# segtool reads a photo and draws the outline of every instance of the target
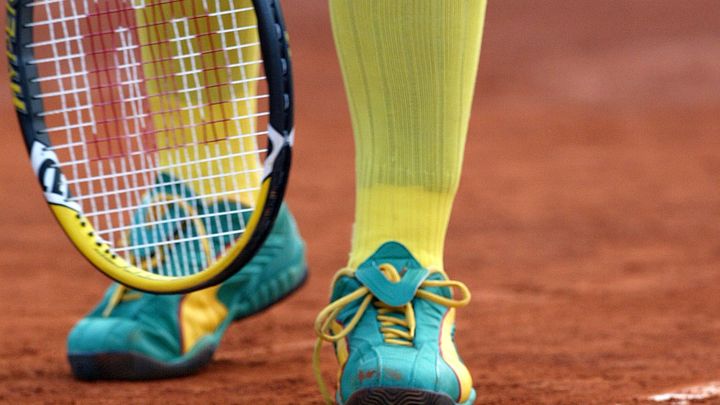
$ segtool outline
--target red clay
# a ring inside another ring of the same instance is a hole
[[[720,4],[715,0],[674,1],[502,0],[490,4],[475,107],[467,147],[465,172],[447,242],[447,268],[453,277],[466,282],[475,294],[472,306],[460,312],[458,345],[471,371],[482,404],[643,403],[646,396],[679,386],[720,379],[720,90]],[[293,41],[298,93],[298,148],[289,199],[309,244],[312,278],[303,290],[267,313],[235,325],[227,335],[214,363],[203,374],[185,379],[147,383],[80,383],[71,378],[63,346],[68,329],[98,300],[107,281],[71,248],[40,198],[5,92],[1,105],[7,131],[0,139],[3,157],[0,161],[0,274],[0,402],[117,402],[307,404],[320,402],[310,368],[313,318],[325,303],[330,276],[346,261],[353,213],[353,150],[350,124],[332,44],[325,1],[285,1]],[[327,379],[336,374],[330,349],[325,350]]]

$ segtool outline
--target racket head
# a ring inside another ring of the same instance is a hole
[[[53,214],[76,248],[102,273],[131,288],[154,293],[185,293],[220,283],[240,270],[257,252],[270,231],[281,205],[289,175],[294,137],[292,75],[286,31],[279,1],[265,0],[10,0],[7,9],[7,44],[13,100],[31,163]]]

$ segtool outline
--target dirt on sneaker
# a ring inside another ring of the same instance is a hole
[[[470,307],[460,310],[457,337],[459,350],[472,372],[480,404],[569,404],[650,403],[649,396],[720,380],[720,62],[720,3],[716,0],[673,1],[504,0],[490,2],[473,116],[468,139],[463,177],[447,239],[446,264],[450,276],[468,284],[475,297]],[[314,317],[325,304],[331,276],[347,259],[353,214],[353,147],[351,127],[329,25],[326,1],[284,1],[292,40],[297,86],[297,151],[288,199],[308,242],[311,277],[305,288],[281,305],[230,328],[214,361],[202,374],[184,379],[145,383],[85,383],[73,381],[65,356],[65,337],[71,326],[98,301],[108,281],[72,249],[46,208],[28,162],[7,92],[0,92],[5,131],[0,138],[0,227],[0,403],[176,403],[315,404],[321,401],[310,369]],[[325,377],[332,382],[336,368],[330,347],[325,348]]]

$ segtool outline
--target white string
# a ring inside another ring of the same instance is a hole
[[[147,171],[151,173],[156,173],[159,171],[171,171],[170,169],[180,168],[194,165],[198,163],[209,162],[216,160],[230,159],[245,154],[262,153],[267,151],[267,149],[260,149],[257,151],[253,151],[226,155],[198,160],[194,162],[179,163],[175,164],[163,166],[159,165]],[[131,172],[120,172],[101,176],[88,177],[68,180],[68,184],[75,184],[90,181],[94,181],[134,174]],[[57,164],[59,168],[70,166],[76,162],[72,162],[68,163],[63,163]],[[243,169],[252,172],[263,171],[259,168],[257,169]],[[141,168],[136,173],[145,173]]]
[[[216,16],[222,34],[220,35],[222,48],[229,49],[225,33],[231,32],[225,28],[222,16]],[[243,83],[245,94],[250,94],[248,87],[248,81],[244,65],[240,66],[241,76],[241,82]],[[234,121],[233,123],[237,132],[240,134],[242,133],[242,126],[240,121]],[[234,85],[229,87],[231,98],[237,98]],[[242,50],[238,50],[238,60],[242,65],[245,61],[242,54]],[[234,116],[240,115],[237,106],[234,102],[232,105]],[[244,148],[245,140],[237,143],[240,147],[240,153],[245,152]],[[224,53],[224,57],[226,65],[230,65],[230,58],[228,53]],[[226,73],[230,79],[232,77],[233,69],[228,69]],[[243,228],[246,226],[244,217],[240,216],[240,221]],[[234,188],[238,189],[237,178],[233,177]],[[220,5],[220,0],[216,0],[216,6],[218,10],[223,9]],[[239,33],[234,36],[236,43],[242,43],[239,39]],[[247,160],[243,154],[242,161],[244,166],[247,167]],[[235,15],[232,15],[232,23],[236,25],[237,23]],[[252,110],[246,102],[248,115]],[[228,0],[231,9],[233,5],[232,0]],[[248,175],[246,173],[245,180],[249,183]],[[255,132],[252,126],[250,132]],[[238,195],[236,198],[240,199],[242,197]],[[253,124],[255,120],[251,120]],[[207,5],[205,4],[206,10]]]
[[[187,18],[183,17],[171,20],[173,31],[175,34],[175,38],[170,40],[176,47],[177,55],[171,57],[177,61],[180,68],[179,75],[182,79],[183,89],[189,88],[190,79],[198,89],[195,93],[199,104],[202,104],[202,93],[199,89],[200,85],[199,77],[196,73],[191,76],[182,73],[189,70],[196,71],[195,56],[200,56],[201,52],[196,54],[193,50],[193,45],[191,40],[195,35],[188,35],[189,31]],[[187,105],[184,109],[189,111],[189,118],[191,127],[190,132],[192,136],[192,143],[196,145],[199,144],[197,133],[197,126],[195,122],[195,111],[198,107],[188,91],[183,95]],[[197,148],[193,148],[195,156],[191,159],[186,147],[182,149],[185,161],[195,161],[199,159]],[[205,182],[200,181],[200,193],[205,194]],[[214,244],[210,243],[211,256],[215,256]],[[175,204],[175,215],[179,217],[179,206]],[[176,149],[176,160],[181,161],[178,149]],[[201,123],[204,116],[204,109],[200,109],[201,119]],[[187,69],[186,64],[188,56],[191,68]],[[189,172],[183,177],[187,178],[192,176]],[[180,238],[183,239],[181,227],[180,234]],[[187,54],[185,54],[184,47],[187,47]],[[185,244],[181,244],[181,248],[185,248]],[[179,93],[183,90],[175,90]],[[187,166],[188,172],[191,167]],[[177,38],[186,38],[181,40]]]
[[[52,75],[31,79],[31,82],[36,83],[40,83],[44,82],[53,81],[65,78],[79,76],[85,76],[90,72],[86,71],[80,71],[73,73]],[[258,65],[262,64],[261,60],[253,61],[241,63],[229,64],[223,68],[238,68],[243,66]],[[151,81],[153,80],[167,78],[164,76],[160,76],[158,77],[147,77],[145,81]],[[218,69],[217,67],[214,69]]]
[[[98,232],[100,235],[112,232],[125,231],[133,229],[137,229],[148,226],[152,226],[175,223],[181,220],[183,221],[187,220],[209,218],[216,216],[215,212],[207,214],[188,215],[178,219],[175,218],[163,220],[154,220],[141,223],[132,224],[122,227],[104,229]],[[247,208],[245,209],[240,209],[225,211],[223,213],[224,215],[231,214],[239,214],[253,212],[253,208]]]
[[[170,275],[174,276],[178,274],[176,267],[177,259],[170,263],[165,263],[165,261],[160,261],[158,271],[161,274]],[[166,257],[170,257],[170,248],[172,247],[166,245],[161,247],[156,247],[154,253],[154,257],[159,257],[161,253]],[[166,113],[162,113],[158,115],[161,119],[163,128],[172,128],[175,126],[166,119]],[[154,61],[162,59],[162,54],[160,58],[156,57],[155,52],[155,47],[150,46],[151,60]],[[146,8],[142,8],[143,15],[145,20],[149,20]],[[153,234],[157,233],[159,235],[161,230],[157,226],[153,226]],[[155,220],[155,210],[150,208],[151,216],[151,220]],[[169,76],[165,73],[164,63],[160,63],[164,74],[161,76]],[[153,167],[157,168],[160,165],[156,164],[159,157],[155,156],[156,163]],[[161,98],[160,100],[164,106],[167,100]],[[153,175],[156,176],[161,171],[154,171]],[[159,237],[154,236],[156,240],[160,240]],[[156,138],[155,143],[159,142]],[[164,184],[159,185],[164,187]],[[151,182],[150,184],[155,184]]]
[[[26,63],[32,65],[36,65],[44,63],[77,59],[83,59],[87,57],[87,54],[79,53],[74,54],[64,54],[61,56],[56,56],[45,58],[38,58],[26,61]],[[253,43],[243,44],[230,47],[223,50],[216,50],[201,52],[196,52],[185,54],[181,56],[173,56],[172,59],[192,58],[205,55],[211,53],[225,52],[231,50],[237,50],[259,46],[260,42],[255,42]]]
[[[223,255],[230,241],[245,233],[244,214],[254,211],[250,202],[261,186],[251,181],[264,169],[248,165],[268,151],[257,146],[257,137],[265,138],[268,130],[259,130],[257,119],[268,120],[267,92],[252,93],[252,88],[265,82],[265,76],[247,71],[262,64],[262,59],[246,60],[247,50],[260,48],[255,35],[248,35],[249,42],[243,42],[240,33],[258,29],[255,24],[240,24],[239,16],[254,11],[252,6],[235,7],[234,0],[216,0],[211,10],[207,2],[167,1],[154,5],[141,1],[38,0],[27,5],[36,8],[35,20],[25,25],[32,28],[34,42],[25,45],[35,53],[30,63],[37,66],[39,76],[33,80],[42,90],[35,98],[43,100],[44,110],[38,114],[45,122],[52,149],[57,153],[71,193],[71,200],[79,203],[98,234],[135,265],[141,265],[147,258],[164,257],[152,271],[167,275],[186,275],[202,270]],[[226,211],[207,212],[208,205],[228,199],[234,204],[224,204]],[[206,255],[195,241],[206,239],[211,251]],[[151,33],[141,42],[139,28]],[[182,190],[192,186],[192,194],[184,197]],[[209,93],[229,96],[218,101]],[[198,221],[205,224],[205,230],[196,229]],[[157,83],[151,92],[145,83]],[[146,18],[140,22],[138,13],[144,13]],[[137,235],[130,241],[129,231]],[[206,46],[199,48],[200,37]]]
[[[143,109],[138,96],[140,94],[139,83],[140,74],[136,68],[141,65],[135,62],[135,55],[134,51],[140,46],[134,44],[129,30],[125,27],[119,27],[115,30],[122,45],[116,49],[119,51],[115,54],[115,65],[119,67],[116,71],[116,82],[122,82],[123,73],[130,79],[134,79],[137,83],[129,86],[128,91],[135,97],[126,97],[124,85],[118,86],[121,102],[122,115],[127,116],[127,104],[130,103],[133,116],[137,116]],[[147,173],[148,169],[145,164],[146,160],[141,157],[140,161],[143,168],[142,179],[144,186],[141,186],[138,180],[138,171],[135,166],[135,158],[128,159],[133,176],[124,176],[124,178],[131,177],[134,185],[123,190],[116,190],[112,192],[117,194],[131,192],[137,205],[143,200],[140,191],[152,189],[152,182]],[[123,127],[127,136],[125,140],[127,150],[132,149],[132,139],[142,142],[139,130],[146,127],[144,119],[132,118],[134,131],[130,129],[130,120],[123,120]],[[97,232],[101,235],[114,233],[113,229],[118,230],[131,230],[134,225],[126,226],[122,225],[117,228],[109,228]],[[74,198],[77,202],[88,199],[93,199],[100,195],[91,193]],[[159,233],[156,226],[151,226],[154,240],[159,240]],[[141,238],[141,243],[148,244],[148,235],[144,232],[140,232]],[[149,257],[154,253],[148,248],[144,248],[144,257]],[[157,221],[154,210],[149,210],[151,222]],[[139,150],[145,150],[141,142]],[[143,223],[137,223],[135,227],[141,227]],[[135,266],[139,265],[136,257]],[[121,64],[119,58],[123,58]]]
[[[233,195],[237,192],[248,192],[257,191],[257,187],[249,187],[243,189],[204,194],[199,196],[179,198],[157,202],[145,203],[110,209],[93,212],[85,213],[85,216],[89,218],[96,217],[103,215],[115,213],[133,211],[142,208],[156,207],[178,203],[193,201],[200,201],[204,199],[211,199],[219,197],[223,197]]]
[[[200,236],[196,236],[184,238],[175,239],[168,241],[164,241],[150,244],[146,246],[141,244],[137,245],[129,246],[119,246],[114,249],[115,252],[120,252],[139,249],[142,249],[146,247],[152,247],[174,245],[178,244],[182,246],[185,245],[183,242],[194,241],[209,238],[205,234]],[[209,235],[211,237],[225,236],[232,235],[237,235],[242,234],[245,230],[230,230],[232,231],[220,232]]]
[[[87,104],[76,106],[73,108],[63,108],[45,111],[36,114],[41,117],[47,117],[52,115],[63,114],[69,112],[76,112],[96,109],[99,105]],[[228,102],[238,102],[263,99],[268,98],[268,95],[259,95],[250,97],[229,99]],[[185,110],[196,109],[202,107],[208,107],[214,105],[211,103],[201,104],[196,104],[190,107],[182,107],[178,110]],[[198,92],[204,88],[199,86],[197,87],[180,90],[174,93],[183,93]],[[240,120],[254,117],[254,115],[248,115],[240,117],[233,117],[232,120]],[[130,81],[118,83],[120,85],[139,84],[139,81]],[[144,100],[156,97],[154,96],[144,97],[137,97],[135,101],[140,100]],[[130,118],[147,118],[152,114],[144,114],[140,117],[130,116]],[[56,92],[61,96],[65,96],[69,93],[61,92]],[[159,111],[158,113],[169,112],[173,112],[171,111]],[[195,74],[199,72],[198,70]],[[189,126],[185,128],[190,128]]]

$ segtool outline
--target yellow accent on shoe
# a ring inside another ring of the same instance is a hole
[[[283,206],[270,234],[257,254],[241,271],[216,288],[203,290],[189,295],[157,295],[130,290],[118,284],[113,284],[97,307],[74,327],[67,340],[68,356],[74,375],[83,380],[111,379],[138,380],[178,377],[195,373],[209,363],[227,328],[232,322],[260,312],[296,290],[306,278],[305,246],[299,234],[295,223],[287,208]]]
[[[228,315],[228,308],[218,299],[217,295],[220,285],[187,294],[181,299],[178,314],[181,335],[182,349],[183,354],[193,348],[199,339],[215,332]],[[118,304],[140,298],[142,293],[132,290],[122,285],[118,285],[111,295],[107,305],[102,312],[102,317],[109,317],[114,309]]]
[[[108,302],[107,306],[103,309],[102,314],[103,317],[109,317],[116,306],[122,302],[130,301],[136,299],[140,298],[141,293],[129,289],[123,285],[118,285],[116,289],[113,292]]]
[[[441,330],[440,346],[441,356],[454,371],[460,383],[459,386],[461,391],[460,398],[458,402],[463,403],[468,400],[471,394],[472,384],[472,378],[468,369],[459,357],[457,350],[453,342],[452,333],[456,312],[455,308],[451,308],[443,320]]]
[[[182,334],[182,349],[184,354],[194,347],[198,340],[203,337],[215,332],[219,326],[225,319],[228,313],[228,308],[218,299],[217,295],[220,285],[188,294],[187,294],[180,303],[179,314],[179,322]]]

